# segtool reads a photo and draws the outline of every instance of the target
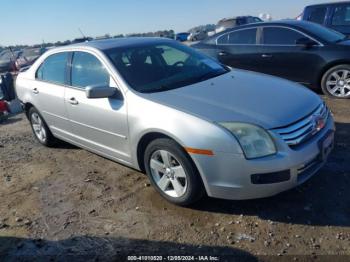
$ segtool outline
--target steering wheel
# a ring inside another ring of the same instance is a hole
[[[180,65],[183,66],[185,65],[185,62],[181,61],[179,61],[175,63],[171,66],[176,67]]]

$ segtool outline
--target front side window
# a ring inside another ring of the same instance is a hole
[[[166,43],[149,44],[138,46],[120,47],[104,51],[118,71],[131,88],[139,92],[145,93],[160,92],[182,87],[204,81],[228,72],[226,68],[210,58],[186,46],[176,43],[164,42]]]
[[[228,44],[244,44],[255,45],[256,43],[256,37],[257,29],[255,28],[251,28],[253,29],[249,29],[237,31],[230,33],[228,37]]]
[[[311,12],[308,20],[319,24],[323,24],[324,22],[327,11],[327,8],[325,7],[320,7],[313,9]]]
[[[332,21],[332,25],[337,26],[349,26],[350,24],[350,6],[348,5],[341,5],[343,6],[336,7],[334,13]]]
[[[66,69],[68,57],[68,52],[63,52],[65,53],[59,53],[52,55],[47,58],[46,59],[39,68],[36,74],[36,79],[53,83],[60,84],[64,85],[66,82]]]
[[[268,45],[296,45],[298,39],[305,38],[303,34],[287,28],[275,27],[265,27],[263,30],[263,44]]]
[[[108,86],[110,78],[109,74],[101,62],[93,55],[89,53],[83,52],[75,52],[73,58],[72,62],[71,81],[71,85],[75,87],[84,88],[91,86],[97,85],[102,86]]]

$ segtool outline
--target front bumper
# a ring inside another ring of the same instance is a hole
[[[327,153],[322,152],[319,144],[324,138],[330,134],[334,134],[335,128],[333,118],[330,116],[325,127],[310,140],[296,149],[292,149],[277,136],[279,135],[273,135],[278,142],[278,153],[273,156],[252,160],[248,160],[241,154],[234,154],[217,152],[211,157],[199,155],[191,155],[200,173],[206,189],[207,193],[210,197],[235,200],[262,198],[272,196],[302,184],[315,174],[326,162],[328,155],[333,148],[334,142],[334,136],[333,136]],[[282,182],[255,184],[252,180],[252,175],[259,174],[262,178],[264,174],[269,175],[280,174],[287,172],[290,176]]]

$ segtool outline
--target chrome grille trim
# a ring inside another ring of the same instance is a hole
[[[294,147],[306,141],[312,137],[321,130],[316,131],[312,122],[314,115],[320,115],[324,118],[325,122],[327,121],[329,116],[330,112],[324,102],[322,104],[315,109],[311,114],[304,118],[290,125],[283,127],[270,130],[277,133],[282,137],[282,138],[290,147]]]

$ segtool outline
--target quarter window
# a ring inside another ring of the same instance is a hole
[[[337,26],[349,26],[350,24],[350,6],[344,6],[346,5],[342,6],[336,7],[334,13],[332,21],[332,25]]]
[[[325,7],[318,7],[311,11],[309,18],[309,22],[310,21],[320,24],[323,24],[324,22],[327,11],[327,8]]]
[[[98,85],[105,86],[109,85],[109,78],[110,80],[109,74],[103,65],[94,55],[84,52],[75,52],[73,57],[72,66],[71,81],[72,86],[82,88],[86,88],[87,86]]]
[[[293,30],[287,28],[271,27],[265,27],[263,30],[263,44],[268,45],[296,45],[297,40],[303,38],[305,38],[305,36]]]
[[[64,52],[66,53],[59,53],[49,56],[43,63],[39,68],[36,74],[36,79],[49,82],[60,84],[65,84],[66,80],[65,75],[66,77],[66,68],[68,57],[68,53]]]

